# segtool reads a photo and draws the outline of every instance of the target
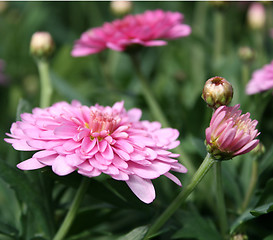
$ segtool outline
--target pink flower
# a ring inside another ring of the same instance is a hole
[[[273,60],[271,63],[266,65],[261,69],[255,71],[252,75],[252,77],[246,87],[246,93],[249,95],[254,94],[271,89],[272,87],[273,89]]]
[[[155,191],[151,179],[157,178],[161,175],[165,175],[179,185],[181,185],[180,180],[168,172],[171,170],[184,173],[188,170],[175,159],[180,155],[174,154],[169,151],[179,145],[177,138],[179,134],[177,130],[169,128],[162,129],[159,122],[140,121],[141,113],[141,109],[133,109],[126,111],[123,106],[123,102],[118,102],[112,107],[105,107],[97,105],[89,107],[81,105],[78,101],[73,101],[71,105],[65,102],[57,103],[50,107],[45,109],[35,108],[31,114],[27,113],[21,114],[21,121],[12,124],[11,130],[11,134],[7,134],[10,138],[4,140],[11,144],[16,150],[31,151],[37,151],[31,158],[22,162],[17,165],[21,170],[27,170],[38,169],[47,166],[52,166],[52,171],[61,176],[69,174],[74,171],[78,171],[78,173],[88,177],[94,177],[104,173],[117,180],[125,181],[130,188],[140,200],[146,203],[152,202],[155,197]]]
[[[146,46],[160,46],[165,45],[168,43],[161,39],[174,39],[187,36],[191,33],[191,27],[183,23],[184,16],[180,13],[160,10],[155,10],[153,11],[147,11],[142,14],[133,15],[129,15],[121,19],[116,20],[110,23],[106,23],[101,27],[93,28],[82,34],[80,39],[77,40],[72,51],[72,56],[76,57],[80,56],[84,56],[97,53],[109,48],[118,51],[124,51],[131,45],[136,44]]]
[[[206,139],[207,149],[209,153],[211,153],[214,158],[221,160],[227,160],[238,155],[244,154],[250,151],[255,148],[259,144],[259,140],[255,138],[260,134],[256,128],[258,121],[250,119],[250,113],[248,113],[241,115],[240,105],[238,104],[232,107],[222,106],[217,109],[214,113],[211,120],[210,125],[206,130]]]

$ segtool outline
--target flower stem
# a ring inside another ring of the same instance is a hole
[[[241,210],[242,214],[246,209],[247,208],[249,203],[255,187],[257,181],[258,175],[258,164],[256,159],[254,159],[252,165],[252,170],[251,177],[248,189],[245,196],[242,206]]]
[[[162,124],[162,127],[170,127],[170,125],[162,110],[161,109],[149,87],[148,82],[141,70],[139,62],[136,55],[134,54],[130,54],[131,59],[137,75],[141,83],[144,96],[154,117]],[[195,168],[189,158],[180,146],[179,145],[176,149],[177,153],[180,154],[180,159],[188,169],[188,173],[192,174],[195,170]]]
[[[41,108],[45,108],[49,106],[50,104],[51,96],[53,91],[52,89],[51,82],[49,74],[49,66],[47,61],[45,60],[37,60],[37,64],[40,77],[40,86],[41,90],[40,101],[40,106]]]
[[[228,226],[227,221],[226,209],[225,205],[223,189],[222,184],[222,174],[221,167],[222,163],[221,161],[217,161],[215,165],[215,174],[216,190],[217,208],[217,210],[219,217],[220,230],[222,235],[223,239],[226,239],[227,227]]]
[[[90,182],[88,178],[84,177],[78,189],[74,199],[66,216],[61,226],[53,239],[54,240],[63,240],[68,232],[71,225],[76,215],[78,209],[86,191],[88,187],[89,182]]]
[[[149,87],[147,79],[146,79],[141,70],[139,62],[136,55],[134,54],[130,54],[131,59],[137,75],[139,79],[141,82],[143,92],[145,99],[147,102],[149,106],[152,113],[157,120],[160,121],[163,127],[169,127],[170,125],[163,112],[161,109]]]
[[[143,240],[147,240],[161,228],[165,223],[174,213],[185,201],[187,198],[196,187],[206,174],[212,166],[215,161],[210,155],[208,153],[206,157],[192,178],[190,184],[186,186],[184,190],[179,194],[169,206],[161,215],[150,228]]]

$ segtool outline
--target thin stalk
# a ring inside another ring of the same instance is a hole
[[[147,79],[146,79],[141,70],[139,62],[136,56],[137,55],[131,54],[130,56],[137,75],[141,83],[144,97],[148,104],[152,113],[157,120],[160,121],[163,127],[169,127],[170,125],[162,110],[161,109],[149,87]]]
[[[216,65],[218,60],[219,61],[221,57],[223,48],[224,32],[224,17],[222,12],[218,10],[215,11],[214,20],[214,58]]]
[[[252,195],[256,185],[258,177],[258,164],[256,159],[255,158],[252,164],[252,169],[250,181],[245,197],[242,205],[241,212],[244,212],[248,206]]]
[[[51,97],[53,91],[49,74],[49,66],[47,61],[45,60],[37,60],[37,64],[40,77],[40,86],[41,90],[40,101],[40,106],[41,108],[45,108],[49,106],[50,105]]]
[[[149,87],[148,82],[141,70],[139,62],[136,56],[132,54],[130,56],[137,75],[140,81],[142,86],[143,94],[152,113],[156,120],[157,119],[162,125],[162,127],[170,127],[170,125],[162,110],[161,109]],[[179,158],[187,168],[189,174],[193,174],[195,170],[195,168],[191,162],[189,158],[180,146],[179,145],[176,149],[176,153],[180,154],[180,158]]]
[[[179,194],[169,206],[161,215],[149,229],[146,235],[143,240],[147,240],[152,237],[152,235],[156,233],[167,221],[184,202],[200,182],[213,165],[215,161],[208,153],[206,157],[192,178],[190,184],[185,187],[183,191]]]
[[[54,240],[63,240],[68,232],[72,224],[77,212],[81,202],[88,187],[89,182],[90,182],[88,178],[86,177],[84,177],[78,189],[74,199],[66,216],[61,226],[53,239]]]
[[[217,209],[219,211],[217,211],[219,219],[220,229],[223,239],[226,239],[227,228],[228,224],[227,221],[226,208],[224,198],[223,186],[222,181],[222,171],[221,169],[222,163],[221,161],[217,161],[215,165],[215,173],[216,191]]]

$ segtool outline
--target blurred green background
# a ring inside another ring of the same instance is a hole
[[[182,12],[185,18],[184,22],[192,27],[192,34],[185,38],[169,41],[167,46],[146,48],[141,52],[141,66],[149,81],[150,87],[172,126],[180,131],[180,138],[182,146],[195,167],[199,166],[206,153],[204,144],[205,130],[209,123],[211,111],[200,97],[205,81],[214,76],[222,76],[232,83],[234,90],[234,96],[231,106],[240,103],[243,113],[250,111],[252,118],[259,120],[258,128],[261,133],[260,138],[267,151],[259,161],[259,177],[253,199],[250,205],[253,209],[259,206],[271,206],[273,189],[272,178],[273,169],[272,158],[273,151],[272,142],[273,124],[272,93],[268,92],[250,96],[245,95],[245,86],[250,79],[253,71],[269,63],[273,58],[273,40],[270,36],[270,31],[273,27],[273,3],[263,2],[267,21],[260,29],[254,29],[248,24],[247,15],[251,2],[133,2],[133,13],[140,13],[150,9],[159,9]],[[128,57],[123,53],[106,50],[102,53],[74,59],[70,54],[75,40],[79,38],[81,33],[93,27],[101,26],[105,21],[113,21],[116,17],[110,10],[110,2],[95,2],[0,2],[0,59],[5,61],[4,73],[7,78],[6,83],[0,86],[1,115],[0,120],[0,135],[3,139],[20,112],[29,111],[33,108],[39,106],[39,77],[35,62],[29,52],[29,45],[32,34],[38,31],[49,31],[55,41],[56,49],[50,61],[52,82],[54,89],[52,102],[78,100],[85,104],[113,105],[117,101],[124,100],[126,109],[137,107],[143,110],[143,119],[154,120],[141,93],[141,87]],[[96,209],[96,221],[91,219],[88,225],[94,224],[91,230],[93,239],[116,239],[134,228],[150,223],[181,190],[161,179],[156,179],[157,200],[150,207],[138,202],[130,192],[119,186],[120,182],[111,182],[111,187],[104,189],[101,181],[93,180],[95,197],[89,196],[94,204],[83,212],[82,219],[90,219]],[[253,157],[251,153],[224,164],[225,185],[231,226],[236,226],[234,232],[247,233],[250,239],[265,239],[272,234],[272,213],[267,213],[265,209],[257,225],[257,219],[248,213],[238,220],[240,207],[250,180]],[[200,192],[193,195],[186,207],[181,209],[164,230],[161,239],[219,239],[215,217],[213,198],[212,176],[208,176],[200,187]],[[1,178],[0,211],[0,231],[5,239],[48,239],[44,235],[39,238],[30,229],[26,235],[22,229],[28,229],[22,225],[22,219],[25,199],[20,199],[20,187],[12,185],[13,180],[9,178],[8,168],[0,171]],[[27,157],[14,151],[5,141],[0,141],[0,158],[15,171],[15,164]],[[71,232],[71,239],[90,239],[89,232],[86,237],[80,236],[84,225],[82,220]],[[112,188],[122,190],[119,194],[129,196],[129,202],[108,198],[106,192],[119,199]],[[247,46],[253,51],[253,57],[246,59],[240,52],[240,48]],[[71,183],[78,177],[73,174],[65,180],[60,179],[45,171],[54,180]],[[180,175],[183,185],[187,183],[189,176]],[[65,209],[66,205],[58,204],[54,210]],[[63,199],[67,199],[74,193],[68,191]],[[198,222],[200,231],[195,232],[194,228]],[[100,193],[101,189],[105,190],[106,194]],[[59,187],[59,192],[66,191]]]

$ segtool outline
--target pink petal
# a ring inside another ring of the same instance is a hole
[[[138,198],[145,203],[149,204],[150,203],[155,199],[155,190],[153,185],[151,181],[146,179],[144,179],[134,175],[130,175],[129,178],[128,182],[127,180],[126,182],[129,187]]]
[[[63,156],[58,156],[54,162],[52,166],[52,170],[58,175],[63,176],[71,173],[72,172],[76,170],[76,167],[69,166],[66,162],[65,157]]]
[[[18,168],[22,170],[32,170],[42,168],[46,166],[47,165],[45,165],[41,163],[36,159],[35,158],[31,158],[29,159],[24,161],[18,164],[17,165]]]
[[[168,172],[164,174],[164,175],[170,179],[177,184],[177,185],[182,186],[181,182],[180,181],[177,177],[172,174]]]

